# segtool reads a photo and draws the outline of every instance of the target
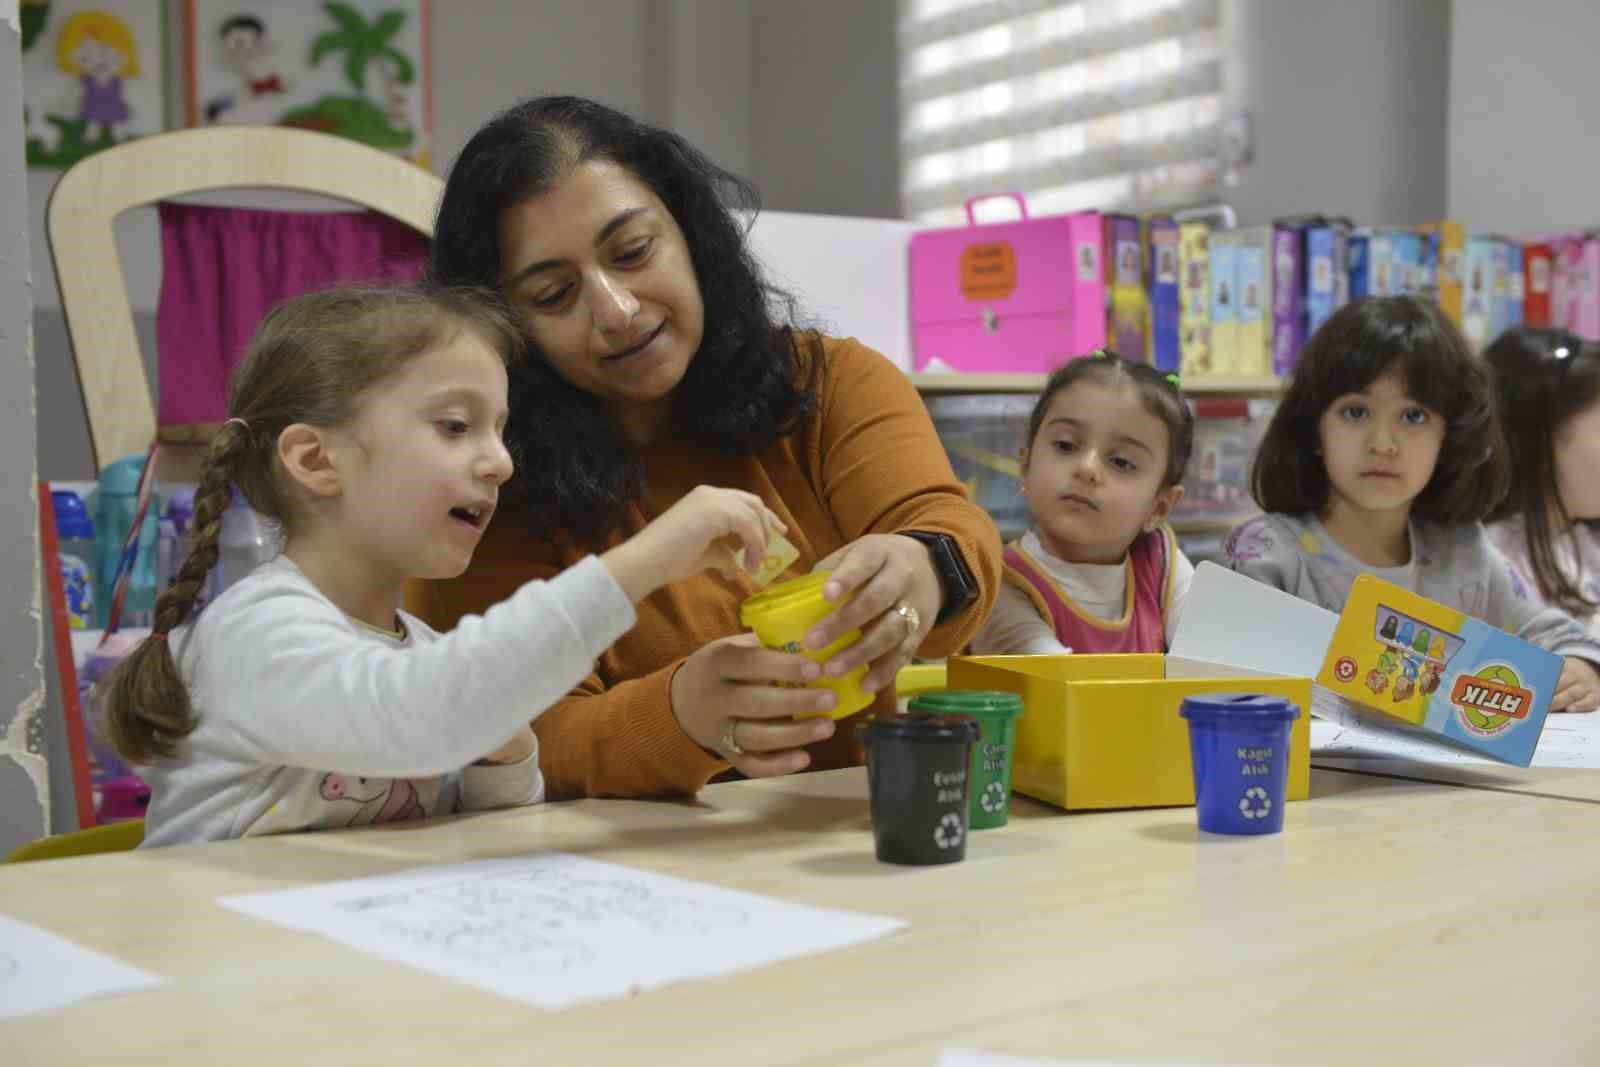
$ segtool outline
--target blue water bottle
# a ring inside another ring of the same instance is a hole
[[[59,544],[59,556],[68,621],[70,629],[89,629],[95,626],[95,574],[94,563],[96,556],[95,527],[80,496],[72,489],[52,490],[52,503]]]
[[[108,622],[119,555],[138,511],[138,487],[146,457],[136,453],[112,463],[101,472],[96,493],[94,526],[97,534],[94,604],[96,627],[104,629]],[[137,552],[123,609],[121,626],[148,626],[152,623],[157,591],[155,560],[159,510],[153,500],[139,534]]]

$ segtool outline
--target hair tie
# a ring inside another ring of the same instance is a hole
[[[231,417],[222,424],[224,428],[233,424],[238,424],[247,433],[251,430],[247,421],[239,417]]]
[[[1175,389],[1181,388],[1180,383],[1180,376],[1175,373],[1168,373],[1163,378]]]
[[[154,632],[149,635],[149,640],[160,641],[165,641],[169,635],[165,632]]]

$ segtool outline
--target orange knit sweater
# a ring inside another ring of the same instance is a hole
[[[816,378],[818,409],[794,433],[753,455],[730,458],[693,445],[655,444],[645,453],[645,495],[628,508],[621,536],[631,536],[699,483],[738,488],[759,494],[785,522],[800,556],[784,577],[806,573],[820,559],[865,534],[917,529],[953,535],[980,589],[978,600],[927,636],[920,655],[940,658],[961,648],[990,611],[1000,582],[1001,546],[996,528],[956,479],[919,395],[902,372],[858,341],[825,339],[824,364]],[[729,582],[712,571],[662,588],[638,606],[638,624],[600,658],[597,671],[534,722],[550,797],[692,794],[729,765],[696,745],[680,728],[670,706],[670,678],[684,658],[710,641],[741,632],[739,606],[756,588],[747,578]],[[416,584],[408,605],[439,630],[449,629],[462,614],[481,613],[531,579],[548,578],[582,556],[529,538],[510,514],[496,517],[467,572],[455,580]],[[861,762],[854,726],[859,718],[841,721],[834,737],[811,748],[811,769],[829,769]],[[861,716],[893,711],[892,688]]]

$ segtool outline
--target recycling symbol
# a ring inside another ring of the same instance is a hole
[[[954,812],[943,815],[934,830],[934,839],[936,844],[940,849],[945,850],[956,848],[963,842],[964,830],[960,816]]]
[[[979,800],[980,806],[984,812],[991,815],[1000,813],[1005,810],[1007,797],[1002,783],[998,781],[992,781],[986,786],[980,795]]]
[[[1250,787],[1245,792],[1238,805],[1240,813],[1244,818],[1252,820],[1264,818],[1268,815],[1272,807],[1272,802],[1266,790],[1261,787]]]

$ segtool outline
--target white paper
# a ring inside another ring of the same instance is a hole
[[[1206,561],[1198,564],[1169,653],[1176,657],[1235,666],[1268,674],[1315,678],[1337,629],[1338,615],[1309,602]]]
[[[1414,740],[1394,732],[1369,729],[1358,723],[1338,723],[1319,719],[1312,722],[1311,751],[1313,757],[1325,762],[1332,760],[1396,760],[1436,764],[1505,767],[1504,763],[1453,748],[1432,740]],[[1531,763],[1531,767],[1555,767],[1600,768],[1600,713],[1552,713],[1547,716]]]
[[[142,991],[165,984],[166,980],[33,926],[0,914],[0,1020],[56,1009],[87,999]]]
[[[396,874],[290,890],[219,898],[221,905],[267,921],[318,934],[347,946],[549,1009],[618,997],[689,979],[722,975],[808,954],[844,947],[885,935],[905,925],[901,920],[802,906],[563,853],[423,868]]]

